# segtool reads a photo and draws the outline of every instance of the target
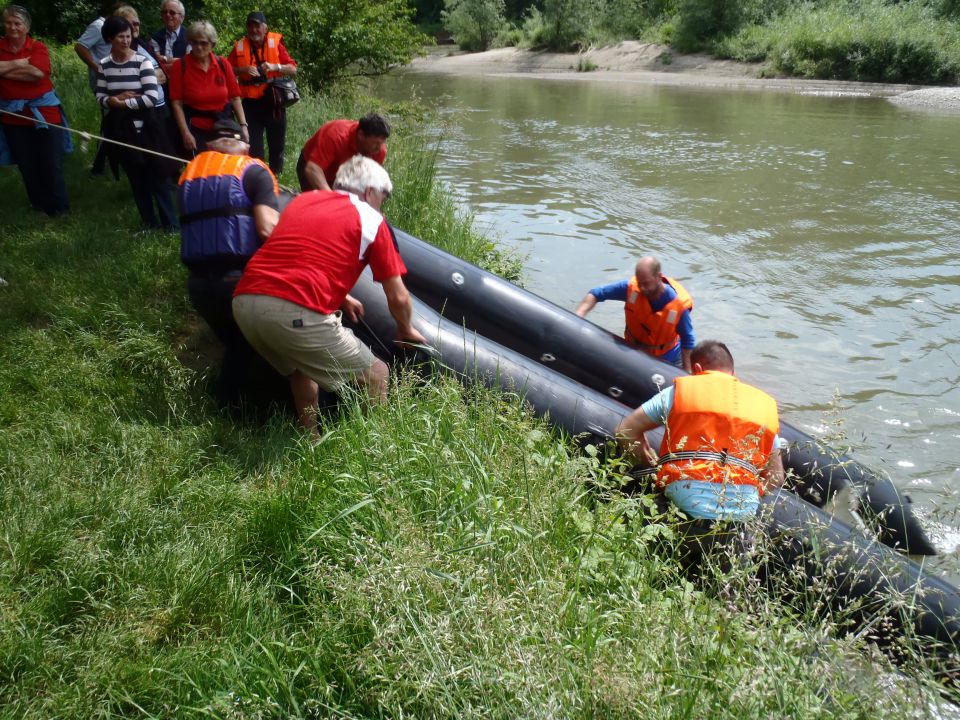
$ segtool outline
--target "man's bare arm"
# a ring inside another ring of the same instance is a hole
[[[597,303],[597,298],[592,293],[588,293],[583,299],[575,312],[579,317],[583,318],[594,308]]]
[[[310,189],[321,190],[332,190],[327,181],[322,168],[311,161],[307,161],[304,166],[304,170]]]
[[[657,457],[645,436],[645,432],[658,427],[659,423],[650,419],[640,406],[634,410],[622,420],[618,426],[616,433],[617,440],[625,454],[639,461],[646,461],[652,465],[656,463]]]
[[[257,233],[262,242],[267,240],[271,234],[277,223],[279,218],[279,212],[275,209],[263,204],[258,204],[253,207],[254,219]]]
[[[413,326],[412,321],[413,309],[409,293],[405,287],[400,276],[394,276],[383,281],[382,285],[388,304],[389,309],[397,324],[397,340],[421,343],[426,343],[426,339]]]

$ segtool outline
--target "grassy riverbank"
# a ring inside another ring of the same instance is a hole
[[[5,220],[0,295],[0,714],[10,718],[145,717],[642,717],[646,718],[923,717],[935,692],[928,676],[894,682],[858,636],[837,639],[816,606],[786,607],[757,590],[734,592],[723,601],[686,583],[656,541],[664,526],[623,521],[637,512],[635,500],[593,504],[586,486],[604,481],[606,471],[529,417],[516,398],[462,389],[451,380],[406,378],[395,384],[388,404],[369,412],[348,403],[317,446],[308,445],[290,419],[279,415],[264,424],[220,416],[207,395],[207,369],[195,351],[206,335],[185,301],[177,237],[139,232],[127,184],[88,179],[89,154],[67,162],[73,215],[55,222],[29,212],[15,170],[0,173]],[[452,200],[432,184],[432,156],[415,140],[416,112],[405,111],[387,164],[399,187],[386,211],[400,225],[431,239],[458,237],[456,251],[482,261],[493,248],[457,216]],[[291,149],[324,119],[365,110],[348,100],[308,99],[292,110]],[[61,69],[56,81],[77,125],[93,121],[81,80]]]

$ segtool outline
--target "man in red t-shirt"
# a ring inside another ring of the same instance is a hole
[[[423,344],[426,340],[412,325],[412,302],[400,276],[407,272],[394,244],[387,223],[378,210],[393,188],[386,170],[367,157],[354,157],[342,166],[335,179],[336,192],[306,192],[290,202],[268,240],[251,258],[234,292],[233,314],[246,339],[278,372],[289,378],[296,411],[301,424],[315,433],[318,404],[318,385],[329,391],[339,390],[349,380],[364,385],[373,403],[386,400],[388,368],[341,323],[341,310],[355,323],[363,314],[363,305],[348,294],[366,265],[370,265],[374,279],[382,284],[390,311],[397,324],[397,340]]]
[[[332,187],[339,167],[353,156],[359,154],[372,159],[382,166],[387,154],[386,141],[390,134],[390,126],[380,114],[369,113],[358,121],[340,119],[327,122],[308,140],[300,155],[297,166],[297,172],[301,190],[328,190]]]

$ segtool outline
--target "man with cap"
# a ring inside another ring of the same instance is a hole
[[[356,154],[370,158],[381,165],[385,162],[387,152],[386,141],[390,134],[390,127],[385,118],[375,113],[369,113],[358,121],[338,119],[327,122],[307,141],[300,155],[297,166],[297,172],[301,190],[328,190],[332,188],[339,167]]]
[[[281,105],[275,104],[270,82],[278,78],[295,75],[298,67],[282,43],[282,34],[268,31],[266,17],[262,12],[256,11],[247,15],[246,36],[236,42],[227,60],[233,66],[239,84],[241,97],[250,137],[250,155],[255,158],[264,159],[264,132],[269,146],[269,167],[278,176],[283,170],[286,127],[286,109]]]
[[[181,259],[189,269],[188,292],[192,305],[224,344],[225,348],[217,395],[220,406],[236,407],[251,361],[256,357],[233,319],[231,305],[233,292],[248,261],[273,230],[279,218],[278,187],[275,177],[262,161],[248,156],[249,145],[244,141],[240,126],[234,120],[219,120],[213,127],[213,139],[208,144],[208,149],[191,160],[180,177],[178,190],[182,242]]]

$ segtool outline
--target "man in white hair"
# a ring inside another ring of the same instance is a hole
[[[380,208],[393,189],[388,173],[374,161],[359,154],[342,165],[337,173],[333,191],[310,191],[302,194],[289,203],[270,237],[248,263],[234,293],[233,314],[246,339],[278,372],[289,378],[296,412],[302,425],[315,433],[319,386],[329,391],[339,391],[347,381],[363,385],[374,403],[386,400],[389,369],[341,323],[341,311],[354,321],[362,317],[363,305],[348,294],[366,265],[370,265],[375,280],[381,283],[391,312],[397,324],[397,341],[426,342],[412,324],[412,303],[401,278],[406,272]]]

